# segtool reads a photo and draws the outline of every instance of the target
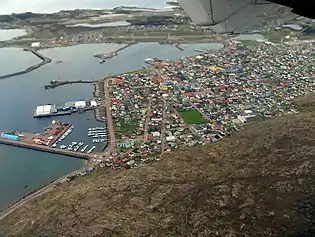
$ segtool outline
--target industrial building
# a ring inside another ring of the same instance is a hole
[[[72,102],[67,102],[63,104],[54,105],[41,105],[36,108],[34,112],[34,117],[36,118],[41,117],[45,117],[61,115],[68,115],[75,112],[88,110],[92,109],[97,106],[97,102],[95,101],[70,101]]]
[[[11,134],[5,133],[1,133],[0,135],[0,139],[10,140],[13,141],[17,141],[19,140],[19,136]]]
[[[41,43],[39,42],[33,42],[31,45],[32,48],[40,48],[41,47]]]

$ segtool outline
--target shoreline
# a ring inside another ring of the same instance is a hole
[[[82,167],[64,175],[61,177],[48,183],[49,184],[45,184],[29,193],[25,195],[20,199],[14,202],[6,208],[0,212],[0,221],[1,221],[16,210],[21,207],[28,202],[34,199],[52,191],[58,184],[60,184],[64,183],[66,179],[70,176],[74,176],[78,174],[90,165],[91,161],[85,160],[83,160],[83,165]]]
[[[163,36],[161,37],[155,36],[157,37],[147,37],[137,38],[133,40],[132,37],[120,38],[118,37],[114,38],[106,39],[102,42],[90,42],[61,44],[57,44],[49,46],[41,46],[36,50],[42,50],[56,48],[73,47],[81,45],[85,45],[106,44],[131,44],[131,45],[139,43],[152,43],[167,44],[172,45],[176,48],[176,45],[185,44],[191,44],[214,43],[219,43],[224,45],[226,39],[222,39],[218,40],[217,38],[211,37],[205,35],[199,36],[195,36],[193,35],[191,36],[185,36],[174,36],[173,35],[174,39],[167,39]],[[10,44],[10,41],[6,41],[3,45],[0,45],[0,49],[3,48],[22,48],[29,47],[28,44]],[[29,41],[32,42],[37,40],[36,39]]]

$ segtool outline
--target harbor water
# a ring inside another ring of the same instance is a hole
[[[114,44],[83,45],[61,48],[41,50],[42,54],[52,59],[53,62],[27,74],[0,80],[0,104],[1,108],[0,125],[0,131],[10,131],[14,130],[39,133],[51,123],[52,119],[58,119],[75,125],[73,132],[62,142],[66,145],[74,141],[92,145],[91,140],[87,135],[89,127],[103,127],[104,124],[95,121],[93,112],[85,112],[61,117],[33,119],[33,112],[35,107],[41,104],[59,104],[67,101],[88,100],[92,98],[93,86],[89,84],[75,84],[63,86],[50,90],[45,90],[43,86],[54,80],[98,80],[107,76],[134,70],[145,65],[144,60],[150,57],[175,59],[179,57],[196,54],[195,49],[203,50],[208,49],[220,49],[222,45],[216,44],[182,45],[184,52],[171,45],[160,45],[156,43],[140,43],[132,46],[120,52],[118,56],[99,64],[97,59],[92,56],[98,53],[109,53],[123,46]],[[28,193],[40,187],[69,172],[82,167],[83,161],[77,159],[56,155],[0,145],[0,211]],[[21,49],[0,49],[0,61],[3,62],[0,68],[1,75],[28,67],[39,60],[32,54]],[[54,61],[63,61],[59,64],[55,64]],[[103,149],[99,145],[98,150]]]

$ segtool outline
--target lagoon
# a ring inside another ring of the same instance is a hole
[[[84,23],[72,25],[67,25],[67,27],[84,27],[93,28],[108,27],[125,26],[131,25],[130,24],[130,23],[126,21],[113,21],[115,22],[102,23],[98,24],[94,24]]]
[[[13,39],[17,37],[19,37],[25,35],[26,35],[26,31],[21,29],[0,29],[0,41],[5,41]]]

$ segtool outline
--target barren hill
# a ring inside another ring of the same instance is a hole
[[[315,213],[315,128],[313,104],[314,96],[299,101],[301,114],[249,124],[244,130],[234,134],[229,138],[210,146],[190,149],[183,149],[169,154],[153,165],[141,167],[137,169],[119,171],[99,170],[91,175],[61,186],[40,198],[27,204],[2,221],[0,221],[0,236],[29,236],[33,237],[82,236],[86,237],[95,236],[105,237],[116,236],[188,237],[217,236],[313,236]]]

